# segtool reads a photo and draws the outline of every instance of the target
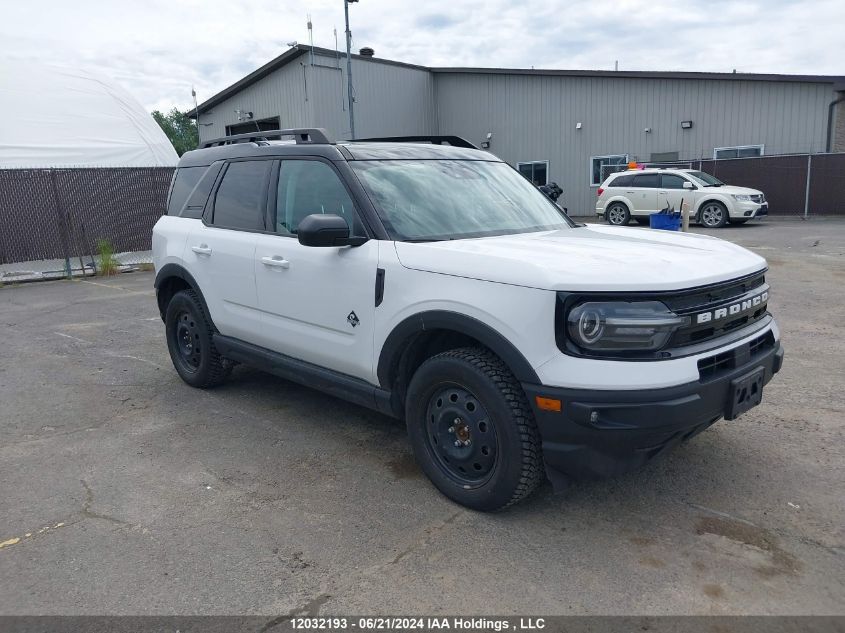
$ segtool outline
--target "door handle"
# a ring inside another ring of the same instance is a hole
[[[212,253],[212,249],[206,244],[202,244],[198,246],[191,246],[191,250],[196,253],[202,255],[209,255]]]
[[[279,255],[273,256],[266,256],[261,258],[262,263],[267,266],[286,269],[290,267],[290,262]]]
[[[667,191],[658,191],[659,195],[660,194],[666,195],[667,193]]]

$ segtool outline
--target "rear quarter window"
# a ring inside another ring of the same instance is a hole
[[[186,202],[189,195],[197,184],[207,169],[206,165],[198,167],[178,168],[175,175],[174,181],[169,200],[167,214],[173,216],[178,216]]]
[[[608,187],[627,187],[631,185],[633,179],[633,175],[622,175],[614,178],[608,183]]]

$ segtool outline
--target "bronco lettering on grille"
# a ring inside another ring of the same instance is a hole
[[[719,320],[730,317],[736,316],[756,308],[766,303],[768,298],[768,291],[765,291],[760,294],[726,306],[710,311],[699,313],[696,317],[696,324],[701,324]]]

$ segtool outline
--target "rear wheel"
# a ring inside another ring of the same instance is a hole
[[[189,385],[202,388],[214,386],[224,381],[231,372],[233,364],[220,356],[213,344],[213,328],[206,316],[201,301],[194,290],[183,290],[176,293],[167,305],[165,320],[168,349],[175,368],[180,377]]]
[[[628,224],[631,218],[629,210],[625,204],[619,202],[610,204],[605,213],[605,218],[609,224],[617,226],[624,226]]]
[[[721,228],[728,222],[728,213],[726,208],[722,203],[713,201],[704,204],[700,212],[699,217],[701,224],[709,228]]]
[[[488,350],[474,348],[463,348],[445,352],[429,359],[421,365],[412,378],[407,395],[406,414],[409,435],[416,459],[425,473],[442,493],[459,504],[481,511],[500,510],[528,496],[543,479],[540,440],[533,415],[520,385],[503,362]]]

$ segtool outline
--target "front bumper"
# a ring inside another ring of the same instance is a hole
[[[723,365],[727,368],[698,381],[667,388],[633,391],[585,390],[522,384],[533,410],[541,437],[547,474],[556,487],[571,478],[594,478],[618,475],[643,464],[664,451],[704,430],[726,414],[732,394],[732,381],[758,368],[764,368],[764,386],[781,369],[784,353],[779,341],[773,340],[771,345],[752,355],[744,345],[729,351]],[[561,400],[560,412],[540,409],[537,403],[538,397]]]
[[[736,202],[734,211],[729,215],[733,219],[748,219],[757,218],[768,215],[768,202]]]

